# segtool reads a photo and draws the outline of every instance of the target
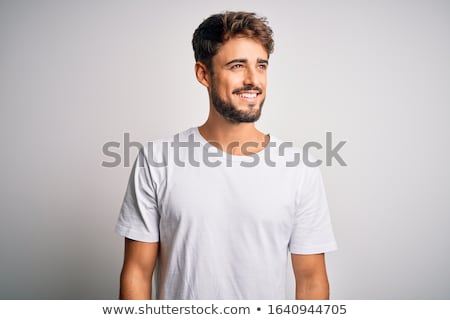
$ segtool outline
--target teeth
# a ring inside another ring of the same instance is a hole
[[[256,98],[257,94],[255,93],[244,93],[240,94],[240,97],[243,98],[249,99]]]

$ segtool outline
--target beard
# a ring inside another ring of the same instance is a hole
[[[211,88],[211,97],[212,103],[216,111],[226,119],[233,123],[247,123],[256,122],[260,118],[264,102],[264,98],[261,102],[258,107],[256,104],[248,104],[248,110],[240,110],[233,104],[222,99],[219,95],[216,89],[213,81]],[[234,90],[233,93],[239,93],[239,91],[256,90],[262,92],[260,88],[248,86],[242,88]]]

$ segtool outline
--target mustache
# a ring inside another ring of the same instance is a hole
[[[235,89],[231,92],[234,94],[238,94],[244,91],[257,91],[259,95],[260,94],[262,93],[262,89],[256,86],[252,86],[248,85],[243,87]]]

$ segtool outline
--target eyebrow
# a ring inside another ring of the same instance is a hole
[[[227,66],[234,63],[246,63],[249,61],[246,59],[234,59],[230,61],[225,64],[225,66]],[[268,64],[268,60],[266,59],[262,59],[258,58],[257,61],[257,63],[261,63]]]
[[[266,59],[257,59],[257,63],[260,63],[269,64],[269,61]]]
[[[234,59],[230,61],[225,64],[225,66],[227,66],[234,63],[246,63],[249,61],[246,59]]]

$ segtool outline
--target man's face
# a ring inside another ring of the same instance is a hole
[[[212,60],[212,64],[213,72],[210,91],[211,101],[217,112],[222,115],[225,119],[235,123],[248,122],[254,122],[258,120],[261,114],[262,108],[265,98],[268,61],[268,55],[264,47],[258,42],[249,38],[237,37],[229,40],[222,46]]]

